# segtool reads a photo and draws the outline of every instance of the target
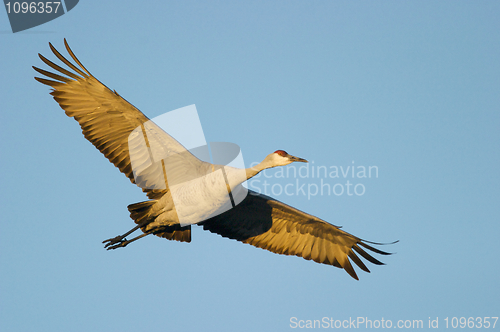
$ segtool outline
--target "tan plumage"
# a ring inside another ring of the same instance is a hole
[[[37,81],[50,86],[54,89],[51,94],[68,116],[73,117],[81,126],[83,135],[112,163],[135,184],[134,176],[131,165],[129,152],[128,137],[134,129],[149,120],[145,115],[119,95],[116,91],[112,91],[94,77],[81,63],[73,53],[65,39],[64,41],[67,51],[80,68],[73,64],[65,58],[49,43],[52,52],[64,63],[81,76],[75,74],[57,65],[39,54],[40,59],[52,68],[70,77],[71,79],[34,67],[36,71],[56,81],[35,77]],[[161,232],[156,235],[166,238],[190,243],[191,237],[191,229],[189,225],[180,230],[169,232]],[[148,189],[142,189],[150,199],[156,199],[168,194],[168,190]],[[178,142],[179,149],[185,150]],[[162,131],[161,134],[171,137]]]
[[[285,255],[294,255],[323,264],[332,265],[346,270],[353,278],[359,279],[349,261],[348,257],[364,271],[371,272],[356,254],[357,253],[372,263],[379,265],[383,264],[363,250],[360,246],[382,255],[390,254],[369,246],[367,242],[348,233],[312,215],[308,214],[270,197],[250,191],[249,195],[236,207],[224,213],[201,223],[204,229],[269,251]]]
[[[223,236],[280,254],[297,256],[345,269],[353,278],[358,279],[349,259],[365,271],[370,271],[355,253],[377,265],[383,264],[364,251],[361,247],[383,255],[389,254],[370,246],[364,241],[320,219],[264,195],[249,190],[249,194],[240,204],[226,212],[199,223],[205,229]],[[65,40],[66,49],[78,66],[73,64],[65,58],[49,43],[52,52],[74,72],[64,69],[39,54],[43,62],[66,77],[34,67],[35,70],[50,79],[35,77],[39,82],[50,86],[54,89],[51,94],[68,116],[74,118],[80,124],[84,136],[111,162],[134,183],[136,183],[130,160],[130,151],[135,151],[136,146],[129,146],[128,138],[132,131],[149,120],[145,115],[119,95],[116,91],[112,91],[96,79],[80,62],[73,53]],[[128,233],[105,241],[109,250],[123,246],[145,235],[152,234],[172,240],[191,242],[191,226],[181,227],[175,218],[160,221],[161,211],[175,208],[170,207],[172,199],[167,185],[166,189],[142,189],[151,200],[130,205],[131,218],[139,225]],[[201,161],[189,153],[175,139],[157,127],[153,133],[170,150],[178,151],[183,157],[180,169],[190,167],[209,170],[212,165]],[[285,163],[305,160],[288,155],[284,151],[278,150],[279,156],[269,155],[263,162],[261,168],[246,169],[249,178],[266,168],[278,166],[268,161],[275,157],[285,159]],[[144,234],[132,240],[126,241],[125,237],[139,226]],[[155,174],[156,163],[151,166],[148,172]]]

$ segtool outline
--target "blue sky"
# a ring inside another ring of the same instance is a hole
[[[146,5],[138,1],[81,1],[72,11],[51,22],[17,34],[11,32],[6,13],[0,13],[1,123],[0,146],[2,172],[0,238],[0,331],[213,331],[291,331],[291,317],[301,320],[347,320],[362,317],[372,320],[422,320],[427,330],[429,318],[439,320],[439,328],[445,329],[445,318],[472,317],[500,316],[499,258],[500,138],[500,3],[456,1],[265,1],[237,2],[165,1]],[[298,258],[277,255],[194,228],[192,244],[176,243],[150,236],[123,249],[107,252],[100,241],[126,232],[134,225],[125,206],[147,199],[84,138],[77,123],[66,116],[49,94],[49,88],[35,81],[32,64],[46,69],[37,52],[53,60],[48,43],[63,51],[63,37],[89,71],[151,118],[195,103],[207,140],[238,143],[248,166],[279,148],[311,161],[311,165],[330,167],[377,166],[379,177],[282,177],[272,169],[249,184],[255,188],[275,185],[275,198],[326,220],[363,239],[384,242],[401,241],[384,249],[397,254],[382,258],[386,266],[369,266],[372,273],[359,272],[360,281],[353,280],[342,270]],[[342,186],[362,184],[363,195],[305,194],[297,190],[279,194],[279,188],[296,189],[297,181],[313,189],[323,183]]]

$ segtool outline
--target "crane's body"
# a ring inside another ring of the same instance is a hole
[[[231,208],[231,194],[234,190],[239,190],[242,183],[266,169],[278,166],[284,166],[295,161],[302,162],[308,162],[304,159],[288,155],[285,151],[279,150],[265,157],[262,162],[255,166],[244,170],[229,166],[211,164],[199,161],[205,165],[197,168],[197,173],[186,176],[190,180],[182,181],[178,185],[168,186],[172,190],[165,194],[151,206],[150,216],[146,229],[154,229],[161,226],[170,226],[175,224],[188,225],[197,224],[218,214],[218,211],[225,211]],[[216,185],[221,178],[222,171],[226,182],[225,186]],[[182,221],[178,216],[182,214]]]
[[[134,183],[141,187],[150,200],[129,205],[130,214],[137,226],[125,234],[104,241],[107,250],[123,247],[136,240],[150,234],[171,240],[191,242],[191,225],[196,224],[211,232],[280,254],[297,256],[345,269],[353,278],[358,279],[349,259],[364,271],[370,271],[356,253],[377,266],[383,264],[366,252],[363,248],[382,255],[390,254],[366,244],[381,244],[363,240],[346,232],[331,224],[270,197],[248,190],[248,195],[232,207],[230,197],[242,189],[241,183],[268,168],[287,165],[293,162],[308,162],[304,159],[292,156],[280,149],[270,154],[258,165],[244,170],[222,165],[214,165],[200,160],[190,153],[177,141],[149,120],[145,115],[119,95],[97,80],[78,60],[65,40],[66,49],[77,65],[73,64],[64,57],[49,43],[52,52],[73,71],[65,69],[39,55],[43,62],[59,73],[54,73],[38,68],[33,68],[50,79],[35,77],[39,82],[53,87],[51,94],[68,115],[78,121],[85,137]],[[150,145],[156,145],[155,151],[160,151],[168,157],[161,162],[151,163],[150,153],[145,152],[141,133],[147,135]],[[128,241],[126,237],[138,229],[144,233]],[[213,185],[221,179],[220,173],[224,172],[225,186]],[[166,168],[169,181],[162,179]]]

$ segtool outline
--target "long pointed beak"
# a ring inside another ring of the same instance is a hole
[[[289,159],[293,162],[307,162],[305,163],[309,162],[305,159],[293,156],[290,156]]]

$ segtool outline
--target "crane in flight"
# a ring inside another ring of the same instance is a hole
[[[268,196],[249,190],[245,198],[238,204],[225,212],[195,223],[211,232],[279,254],[297,256],[320,263],[342,268],[354,279],[359,280],[350,260],[364,271],[370,272],[358,255],[377,266],[384,264],[370,255],[369,251],[383,255],[391,254],[371,246],[383,244],[363,240],[342,230],[338,227]],[[35,71],[51,79],[35,77],[37,81],[53,88],[51,95],[69,117],[73,117],[80,125],[84,136],[112,163],[134,183],[138,185],[131,162],[131,151],[138,148],[129,142],[129,137],[134,129],[143,126],[149,119],[135,107],[95,78],[81,63],[64,40],[65,48],[76,64],[71,62],[63,56],[49,43],[51,50],[58,59],[68,66],[70,70],[65,69],[39,54],[41,60],[58,73],[51,72],[35,67]],[[129,205],[128,209],[137,226],[122,235],[103,241],[108,250],[126,246],[130,243],[150,234],[171,240],[186,242],[191,242],[191,224],[183,225],[179,220],[176,210],[180,205],[173,203],[171,191],[167,184],[164,188],[151,188],[140,186],[150,200]],[[204,174],[208,174],[224,166],[211,164],[200,160],[186,150],[182,145],[160,128],[153,129],[156,136],[167,148],[180,156],[177,169],[194,168]],[[230,182],[234,181],[230,188],[238,188],[242,182],[269,168],[288,165],[293,162],[308,162],[304,159],[295,157],[282,150],[278,150],[266,156],[260,164],[244,170],[245,177],[231,180],[231,168],[226,174]],[[210,207],[200,203],[197,210],[217,209],[222,206]],[[129,240],[125,238],[140,228],[142,234]],[[189,195],[200,188],[191,188],[187,183],[183,188]],[[145,170],[152,174],[158,163]]]

